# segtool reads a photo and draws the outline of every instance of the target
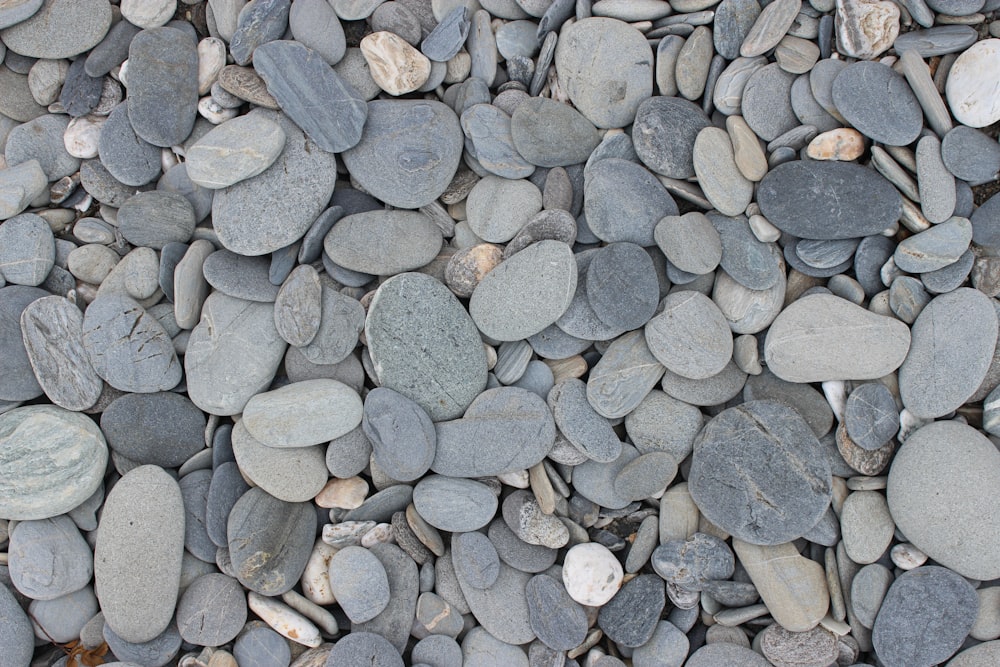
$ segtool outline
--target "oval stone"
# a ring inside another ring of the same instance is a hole
[[[348,433],[361,423],[362,413],[362,402],[356,391],[339,381],[330,379],[316,379],[292,383],[278,389],[258,394],[248,401],[243,411],[242,423],[252,436],[269,447],[306,447],[330,441]]]
[[[223,123],[210,131],[187,150],[185,163],[188,176],[193,183],[206,188],[215,189],[226,187],[261,173],[274,162],[283,149],[286,138],[281,125],[262,115],[244,115]]]
[[[832,294],[813,294],[798,299],[780,313],[771,325],[765,340],[764,357],[769,368],[777,377],[790,382],[819,382],[849,379],[859,380],[880,378],[899,368],[910,349],[910,330],[904,323],[894,318],[879,315]]]
[[[39,405],[17,408],[0,415],[0,448],[5,453],[0,465],[0,518],[21,520],[44,519],[68,512],[86,501],[100,486],[108,459],[108,449],[103,434],[89,417],[54,406]]]
[[[971,427],[957,422],[943,421],[929,424],[911,434],[894,458],[888,477],[887,496],[890,512],[899,529],[909,541],[936,561],[969,578],[990,581],[1000,576],[1000,509],[995,503],[985,502],[1000,484],[1000,454],[989,439]]]
[[[692,155],[696,138],[701,131],[710,125],[709,119],[698,105],[679,97],[657,96],[644,100],[638,107],[633,127],[632,138],[636,154],[651,171],[673,178],[689,178],[695,175]]]
[[[549,240],[544,240],[530,246],[503,262],[486,275],[473,292],[469,305],[469,313],[478,328],[487,336],[502,341],[520,340],[538,333],[556,321],[567,310],[575,292],[577,281],[577,266],[570,247],[565,243]]]
[[[584,162],[600,142],[600,134],[590,121],[573,107],[542,97],[530,97],[519,104],[512,114],[510,119],[511,133],[514,146],[524,159],[530,163],[542,167],[567,166]],[[532,29],[532,41],[535,34]]]
[[[195,41],[184,31],[165,26],[141,31],[130,43],[128,63],[129,81],[127,103],[129,118],[137,136],[156,146],[167,147],[179,144],[190,135],[197,116],[198,94],[198,55]]]
[[[205,416],[191,401],[182,395],[171,392],[135,393],[122,395],[105,408],[100,421],[101,427],[112,450],[122,456],[139,464],[152,464],[168,468],[180,466],[192,456],[204,448]]]
[[[875,141],[894,146],[905,146],[916,140],[923,127],[923,111],[906,79],[892,68],[881,63],[867,60],[850,64],[839,73],[833,83],[832,92],[834,105],[851,126]]]
[[[797,160],[784,163],[769,171],[757,188],[757,199],[763,215],[778,228],[796,237],[810,239],[839,239],[856,238],[880,233],[898,220],[902,209],[901,197],[893,185],[876,172],[856,164],[832,161],[805,161]]]
[[[702,514],[720,528],[744,541],[758,545],[778,545],[800,537],[814,527],[826,511],[832,496],[832,479],[830,467],[813,432],[800,415],[784,404],[771,401],[749,401],[737,407],[727,409],[707,423],[695,441],[690,475],[688,479],[690,494]]]
[[[425,409],[434,421],[458,418],[486,386],[487,376],[486,356],[476,327],[463,306],[447,287],[431,276],[417,273],[405,273],[390,278],[379,288],[371,302],[365,326],[365,333],[373,368],[381,386],[392,389],[409,398]]]
[[[489,523],[497,512],[498,500],[488,486],[473,480],[446,477],[441,475],[431,475],[418,482],[413,491],[413,502],[416,510],[425,521],[436,528],[452,532],[466,532],[478,530]]]
[[[935,297],[920,313],[912,327],[913,343],[899,371],[899,391],[904,405],[908,411],[919,418],[932,419],[945,415],[965,403],[979,387],[989,369],[997,341],[998,322],[992,299],[974,288],[960,288],[952,292]]]
[[[94,558],[95,591],[108,626],[123,640],[133,643],[149,642],[159,635],[171,624],[179,590],[184,547],[185,516],[182,495],[177,482],[160,467],[149,465],[136,468],[125,474],[107,495],[98,529]]]
[[[667,369],[686,378],[698,380],[713,376],[722,371],[732,357],[733,341],[731,332],[723,314],[711,299],[698,292],[686,290],[672,293],[664,300],[662,312],[650,320],[645,329],[646,341],[650,351]]]
[[[423,267],[436,257],[441,248],[442,236],[440,229],[428,216],[416,211],[378,210],[349,215],[338,221],[326,236],[324,242],[324,249],[328,257],[338,266],[363,273],[389,276]]]
[[[108,0],[49,0],[36,4],[37,11],[28,16],[22,16],[20,21],[0,32],[0,40],[14,53],[33,58],[58,59],[71,57],[84,53],[101,42],[111,26],[112,20],[112,10]],[[5,2],[4,10],[11,4]]]

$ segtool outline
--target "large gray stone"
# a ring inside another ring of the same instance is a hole
[[[196,224],[193,206],[183,195],[158,189],[138,193],[124,202],[119,209],[117,223],[122,235],[131,244],[160,250],[166,245],[173,242],[184,243],[190,240]]]
[[[423,267],[432,261],[441,249],[442,235],[439,227],[427,216],[420,212],[392,210],[388,211],[370,211],[347,216],[338,221],[325,237],[324,248],[328,257],[340,267],[368,274],[389,276]]]
[[[372,546],[370,550],[382,564],[388,577],[389,585],[389,603],[379,615],[369,621],[362,623],[352,623],[351,629],[352,633],[374,633],[386,639],[399,655],[404,651],[412,628],[419,591],[418,573],[416,565],[410,557],[396,545],[379,543]]]
[[[645,247],[655,245],[654,228],[664,216],[679,214],[676,203],[654,176],[640,165],[630,161],[617,158],[608,158],[597,162],[586,171],[584,208],[588,227],[597,238],[606,242],[631,242]]]
[[[7,283],[33,287],[41,285],[52,269],[55,259],[55,244],[51,228],[47,222],[39,216],[31,213],[22,213],[0,224],[0,273]]]
[[[151,464],[169,468],[178,467],[204,447],[204,434],[206,422],[204,415],[192,402],[182,395],[169,392],[158,392],[146,394],[126,394],[113,401],[101,415],[101,427],[113,451],[139,464]]]
[[[566,166],[584,162],[600,142],[600,133],[586,117],[572,107],[543,97],[531,97],[520,103],[511,116],[511,133],[516,150],[530,163],[540,167]]]
[[[0,664],[4,667],[20,667],[31,663],[34,652],[34,643],[35,639],[32,622],[21,607],[18,600],[6,585],[0,585],[0,621],[0,641],[6,649],[0,658]]]
[[[178,602],[177,611],[177,627],[182,638],[187,642],[201,646],[220,646],[229,642],[236,638],[247,619],[247,606],[244,592],[238,581],[233,578],[220,573],[209,573],[199,577],[187,587]]]
[[[11,556],[9,563],[10,580],[18,591],[34,600],[52,600],[81,589],[89,583],[93,572],[93,555],[89,546],[72,520],[67,516],[57,516],[50,519],[18,522],[10,535],[8,550]]]
[[[406,482],[418,479],[429,469],[433,461],[436,447],[436,433],[429,415],[414,401],[391,389],[380,387],[370,391],[365,398],[363,427],[372,444],[375,462],[393,479]]]
[[[129,84],[127,101],[129,118],[136,134],[155,146],[168,147],[179,144],[190,135],[197,117],[198,93],[198,55],[194,41],[183,31],[165,26],[142,31],[132,40],[129,50]]]
[[[388,606],[390,599],[389,584],[385,568],[376,556],[366,549],[356,546],[348,546],[337,552],[330,560],[330,588],[344,612],[353,623],[362,623],[373,619]]]
[[[269,447],[289,448],[306,447],[328,442],[344,435],[360,424],[362,417],[362,402],[356,391],[341,382],[329,379],[315,379],[301,382],[294,382],[277,389],[255,395],[247,403],[243,411],[242,424],[253,437]]]
[[[414,507],[423,519],[436,528],[451,532],[465,532],[477,530],[488,524],[495,514],[498,506],[498,500],[489,487],[473,480],[448,477],[441,475],[432,475],[422,479],[414,488],[413,495]]]
[[[0,34],[0,40],[13,52],[27,57],[52,59],[67,58],[82,54],[98,44],[104,37],[112,23],[112,13],[110,3],[106,0],[45,0],[39,9],[24,20],[5,28]]]
[[[711,377],[722,371],[732,358],[733,344],[731,331],[722,313],[712,300],[699,292],[684,290],[669,294],[664,301],[662,312],[648,322],[645,328],[646,343],[654,357],[669,370],[681,376],[696,380]]]
[[[923,126],[923,113],[915,95],[903,75],[881,63],[870,61],[860,61],[847,66],[837,75],[832,87],[833,103],[849,124],[873,140],[888,145],[899,146],[908,145],[917,139]]]

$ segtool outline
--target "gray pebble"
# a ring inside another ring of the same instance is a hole
[[[859,622],[866,628],[870,628],[874,625],[876,617],[886,594],[894,580],[893,573],[881,564],[875,563],[864,566],[855,574],[851,584],[850,600],[852,609]]]
[[[372,444],[375,462],[394,479],[406,482],[418,479],[429,469],[434,459],[436,436],[433,423],[428,415],[418,404],[393,390],[385,388],[377,388],[370,391],[365,399],[363,427]]]
[[[15,166],[32,159],[36,159],[50,181],[56,181],[77,171],[80,165],[80,159],[72,156],[67,151],[63,140],[69,121],[65,115],[46,114],[33,119],[12,129],[7,137],[4,153],[8,166]]]
[[[791,106],[791,89],[795,79],[795,75],[785,71],[775,62],[757,70],[750,76],[743,91],[741,110],[745,121],[762,140],[771,141],[800,124]],[[777,3],[771,3],[770,8]],[[799,0],[792,0],[797,4]]]
[[[474,154],[480,166],[490,173],[508,179],[527,178],[535,169],[534,165],[524,159],[515,147],[511,131],[511,120],[507,113],[492,104],[475,104],[465,110],[461,117],[462,127],[467,137],[471,140]]]
[[[957,178],[967,181],[971,184],[977,184],[993,179],[1000,170],[1000,143],[990,138],[980,130],[962,125],[958,125],[947,133],[941,140],[941,157],[946,168]]]
[[[87,172],[87,165],[91,165],[92,174],[90,180],[96,185],[102,169],[114,180],[121,183],[110,183],[111,186],[122,185],[141,186],[155,179],[160,173],[160,149],[141,138],[136,134],[129,118],[127,104],[123,103],[115,107],[102,127],[99,142],[100,162],[90,161],[84,164],[81,170],[81,177]],[[115,200],[89,189],[100,201],[115,205]],[[135,192],[130,188],[122,188],[131,195]],[[85,187],[88,179],[84,178]]]
[[[295,40],[315,51],[331,66],[337,64],[344,56],[347,46],[344,30],[335,12],[329,3],[319,0],[305,0],[291,4],[288,18],[289,28]]]
[[[528,580],[525,590],[531,627],[541,642],[553,650],[562,651],[569,650],[581,644],[587,632],[587,620],[584,608],[572,599],[561,582],[546,574],[539,574]]]
[[[288,667],[291,659],[289,644],[284,637],[262,623],[258,625],[249,627],[240,634],[233,646],[233,655],[241,666],[258,667]]]
[[[112,14],[109,4],[99,0],[50,0],[15,24],[5,28],[0,36],[12,53],[34,58],[60,59],[72,57],[86,52],[99,43],[104,37],[112,23]]]
[[[637,164],[622,159],[610,158],[595,163],[586,176],[585,209],[588,226],[598,238],[609,243],[616,242],[629,242],[644,246],[654,245],[653,229],[664,216],[679,214],[676,203],[654,176]]]
[[[601,140],[599,132],[585,116],[571,107],[545,98],[532,97],[520,104],[511,116],[511,135],[516,149],[529,163],[542,167],[567,166],[585,161]]]
[[[9,576],[17,591],[35,600],[53,600],[84,588],[90,581],[93,571],[93,556],[90,548],[71,519],[65,516],[58,516],[50,519],[18,522],[10,534],[8,550],[12,557],[9,566]]]
[[[275,301],[280,290],[279,286],[272,285],[268,278],[269,261],[261,257],[248,257],[223,249],[211,254],[205,261],[202,268],[206,280],[215,290],[232,297],[248,301],[269,303]]]
[[[845,67],[837,76],[832,87],[833,102],[838,110],[849,123],[871,139],[890,145],[908,145],[916,139],[923,126],[923,116],[921,108],[904,77],[889,67],[870,61],[861,61]]]
[[[978,38],[978,34],[972,26],[962,25],[940,25],[924,30],[915,30],[900,34],[892,46],[899,53],[911,49],[917,51],[921,58],[928,58],[963,51],[973,44]]]
[[[724,317],[715,304],[707,297],[697,292],[683,291],[673,293],[665,299],[663,311],[651,320],[646,327],[646,341],[652,354],[671,371],[692,379],[704,379],[719,373],[732,358],[732,336]]]
[[[641,402],[662,376],[664,369],[649,349],[642,331],[637,330],[626,334],[612,342],[596,365],[591,369],[587,384],[587,400],[597,413],[610,419],[616,419],[631,413]]]
[[[22,213],[0,224],[0,273],[8,283],[32,287],[41,285],[52,269],[55,261],[55,243],[50,225],[38,215],[27,213]]]
[[[669,621],[661,620],[656,625],[650,640],[634,650],[632,656],[634,665],[647,665],[651,667],[658,665],[665,667],[678,667],[683,664],[688,655],[690,643],[688,637],[679,628]]]
[[[390,600],[389,582],[385,568],[377,557],[368,550],[357,546],[348,546],[337,552],[330,561],[330,587],[338,603],[352,622],[361,623],[371,620],[384,611]]]
[[[6,585],[0,585],[0,617],[4,618],[6,622],[0,625],[0,638],[7,649],[4,658],[11,666],[18,665],[30,664],[34,651],[34,633],[32,623],[22,608],[18,600]]]
[[[198,57],[194,42],[183,32],[165,26],[142,31],[132,40],[129,50],[129,93],[127,103],[129,118],[137,136],[156,146],[168,147],[182,143],[191,133],[197,115],[198,93]]]
[[[414,646],[411,652],[411,658],[414,665],[421,664],[431,667],[462,667],[462,649],[455,640],[445,635],[431,635],[418,641]]]
[[[455,56],[461,48],[467,37],[471,26],[468,7],[460,5],[451,10],[424,39],[420,46],[421,50],[431,61],[446,62]],[[499,46],[500,39],[498,33],[497,40]],[[512,55],[508,53],[505,57]]]
[[[235,579],[219,573],[209,573],[201,576],[188,586],[178,602],[177,613],[177,628],[184,641],[201,646],[220,646],[229,642],[236,638],[246,621],[247,615],[246,599],[239,583]]]
[[[218,465],[215,469],[209,488],[206,503],[205,517],[206,529],[208,536],[217,547],[228,547],[227,524],[229,515],[234,505],[250,488],[241,474],[235,460]]]
[[[84,116],[94,110],[100,102],[104,85],[102,78],[89,75],[85,70],[85,59],[81,58],[70,64],[66,79],[59,96],[59,104],[65,109],[67,114],[74,118]]]
[[[451,557],[456,573],[461,572],[461,578],[469,585],[477,589],[487,589],[495,583],[500,571],[499,557],[496,549],[488,537],[479,532],[464,532],[453,535],[451,543],[452,548]]]
[[[203,448],[203,435],[206,423],[204,415],[186,397],[170,392],[126,394],[112,402],[101,415],[101,426],[111,448],[139,464],[152,464],[167,468],[177,467]]]
[[[498,504],[497,499],[487,486],[473,480],[445,477],[441,475],[431,475],[422,479],[414,488],[413,499],[416,509],[427,522],[438,529],[453,532],[466,532],[478,529],[488,524],[496,512]]]
[[[659,290],[652,261],[640,246],[630,243],[612,243],[596,252],[589,265],[586,284],[588,300],[598,318],[610,326],[630,330],[642,327],[655,313],[659,298]]]
[[[684,99],[672,97],[650,97],[640,104],[637,111],[632,135],[635,151],[645,165],[655,172],[673,178],[688,178],[694,175],[692,153],[698,133],[709,125],[709,120],[698,106]]]
[[[158,250],[167,244],[173,242],[185,243],[190,239],[196,224],[193,208],[188,200],[181,195],[166,191],[152,190],[138,193],[124,202],[118,212],[118,226],[126,240],[134,245],[148,247]]]
[[[363,623],[351,623],[352,634],[361,633],[373,633],[385,638],[394,647],[397,654],[401,653],[405,648],[415,616],[415,610],[419,593],[419,584],[417,568],[412,559],[396,545],[380,543],[372,546],[370,550],[382,564],[385,569],[389,583],[389,603],[381,613],[371,620]]]
[[[612,599],[601,608],[597,621],[598,625],[610,639],[621,645],[634,648],[645,645],[652,637],[657,628],[666,600],[664,584],[660,578],[649,574],[643,574],[625,583]]]

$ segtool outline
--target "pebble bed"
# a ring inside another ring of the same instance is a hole
[[[162,667],[995,667],[1000,664],[1000,142],[1000,0],[0,0],[0,667]]]

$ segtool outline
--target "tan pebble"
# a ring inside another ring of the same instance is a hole
[[[327,544],[320,539],[316,541],[312,552],[304,570],[300,581],[303,593],[306,598],[319,605],[326,605],[333,604],[336,600],[331,588],[328,575],[330,559],[340,550]]]
[[[865,147],[863,135],[856,130],[849,128],[839,128],[819,134],[811,141],[807,148],[807,154],[810,158],[818,160],[827,160],[848,161],[855,160],[863,154]]]
[[[741,174],[747,179],[754,182],[759,181],[765,176],[768,170],[767,159],[760,145],[760,141],[757,136],[740,115],[733,115],[726,118],[726,128],[733,146],[735,162]]]
[[[322,642],[319,630],[311,621],[285,604],[273,598],[263,596],[251,590],[248,595],[248,605],[251,610],[274,630],[283,636],[297,643],[310,647],[319,646]]]
[[[359,476],[346,479],[333,478],[329,481],[315,498],[316,505],[323,508],[355,509],[361,506],[368,494],[369,486],[367,482]]]
[[[465,80],[468,76],[471,70],[471,55],[465,51],[459,51],[453,58],[446,63],[446,74],[444,80],[444,84],[454,84]]]
[[[566,379],[582,377],[587,372],[588,367],[587,363],[581,355],[576,355],[567,359],[557,360],[544,359],[543,362],[550,367],[553,374],[553,381],[555,385]]]
[[[924,564],[928,558],[926,554],[910,543],[901,543],[894,546],[890,551],[890,557],[894,564],[901,569],[906,570],[914,569]]]
[[[362,537],[360,542],[361,546],[368,548],[378,543],[390,543],[394,541],[392,528],[391,524],[385,523],[380,523]]]
[[[830,599],[824,568],[819,564],[801,555],[792,543],[770,546],[753,545],[734,538],[733,549],[745,568],[768,610],[777,622],[789,632],[806,632],[817,626],[828,613]]]
[[[429,78],[431,69],[430,60],[397,35],[386,31],[379,31],[370,34],[362,39],[360,46],[373,78],[380,88],[391,95],[401,95],[418,90]]]
[[[212,654],[207,667],[239,667],[233,655],[227,651],[223,650],[217,650]]]
[[[470,297],[482,279],[502,261],[502,249],[498,246],[488,243],[484,243],[460,250],[451,257],[445,269],[445,280],[447,285],[457,296],[465,298]]]

